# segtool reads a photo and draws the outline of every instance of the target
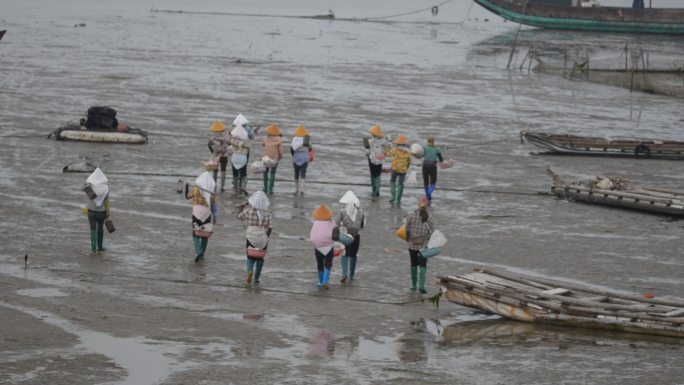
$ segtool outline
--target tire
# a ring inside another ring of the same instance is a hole
[[[649,147],[643,144],[639,144],[639,145],[635,147],[634,154],[636,158],[649,158],[651,154],[650,151]]]

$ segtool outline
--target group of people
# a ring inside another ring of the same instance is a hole
[[[230,133],[221,121],[214,121],[210,128],[209,148],[212,156],[207,164],[208,170],[197,177],[193,187],[186,183],[184,189],[185,197],[192,202],[192,234],[195,251],[195,262],[203,261],[218,211],[216,197],[217,191],[224,191],[227,165],[230,160],[233,177],[233,189],[235,193],[249,195],[247,201],[239,205],[237,218],[246,223],[245,250],[247,261],[247,284],[259,284],[267,251],[273,223],[268,196],[273,194],[277,167],[283,157],[281,129],[276,125],[266,126],[263,141],[263,154],[256,165],[263,174],[263,188],[250,195],[246,191],[248,166],[253,140],[259,131],[240,113],[234,121]],[[363,140],[370,168],[372,196],[379,196],[384,163],[387,158],[392,158],[390,168],[390,202],[399,205],[402,198],[405,180],[412,158],[423,158],[422,170],[425,194],[420,200],[418,209],[405,218],[406,236],[410,257],[411,289],[426,293],[425,280],[428,258],[420,253],[426,246],[435,227],[428,211],[436,185],[437,163],[444,161],[439,148],[435,147],[433,138],[429,138],[426,146],[411,148],[407,137],[400,134],[392,143],[378,125],[369,128],[371,138]],[[358,197],[350,190],[339,200],[345,206],[336,215],[328,205],[322,204],[312,211],[313,222],[309,236],[315,254],[318,276],[318,287],[328,289],[334,255],[341,255],[342,283],[354,280],[361,237],[360,232],[365,226],[366,217]],[[93,254],[103,251],[103,222],[109,215],[109,191],[105,174],[98,167],[86,181],[94,192],[89,198],[88,215],[91,231],[91,245]],[[300,196],[304,192],[307,167],[313,156],[309,131],[302,125],[294,130],[290,148],[295,175],[295,194]]]

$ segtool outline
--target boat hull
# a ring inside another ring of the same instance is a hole
[[[591,8],[548,6],[536,4],[530,4],[525,0],[476,0],[474,1],[486,9],[508,20],[522,24],[536,27],[554,29],[599,32],[650,34],[661,34],[680,35],[684,34],[684,10],[678,9],[636,9],[616,7],[601,7]]]
[[[138,144],[142,144],[146,143],[146,137],[140,134],[133,133],[117,132],[94,131],[84,130],[61,130],[58,135],[58,140],[69,140],[90,142],[113,143]]]
[[[567,155],[621,157],[629,157],[643,159],[657,159],[684,160],[684,142],[637,139],[607,140],[602,138],[532,132],[522,131],[520,137],[541,148],[548,150],[550,154]]]

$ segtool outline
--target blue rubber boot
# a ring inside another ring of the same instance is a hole
[[[330,276],[331,270],[326,268],[323,273],[323,281],[322,286],[324,289],[328,289],[328,284]]]
[[[343,255],[341,258],[341,264],[342,272],[343,278],[342,276],[341,283],[342,283],[346,282],[348,276],[347,275],[349,258],[347,255]]]
[[[430,184],[426,190],[426,195],[429,201],[431,201],[433,192],[436,190],[436,184]]]
[[[323,280],[324,272],[322,271],[318,271],[318,287],[321,287],[323,284]]]

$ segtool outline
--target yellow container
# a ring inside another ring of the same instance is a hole
[[[89,214],[88,213],[88,208],[86,207],[81,207],[81,212],[85,215]]]

